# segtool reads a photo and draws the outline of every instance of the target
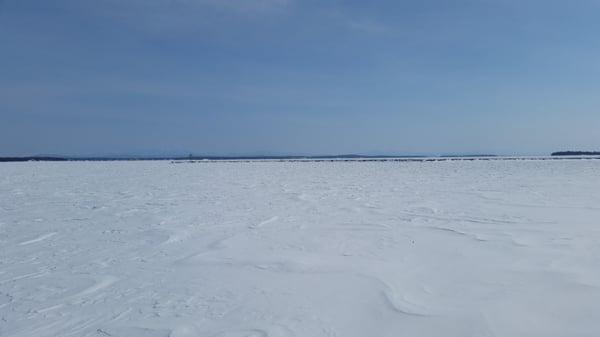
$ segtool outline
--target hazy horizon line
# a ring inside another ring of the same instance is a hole
[[[396,157],[400,158],[405,157],[473,157],[494,156],[498,157],[507,156],[549,156],[555,153],[574,152],[587,152],[591,153],[596,151],[568,150],[562,150],[545,153],[520,153],[516,152],[510,153],[478,152],[444,152],[440,153],[426,152],[417,152],[395,153],[388,152],[344,153],[309,153],[277,152],[257,152],[235,153],[212,153],[176,152],[150,153],[136,152],[138,153],[111,153],[79,154],[63,154],[51,153],[39,154],[0,155],[0,158],[41,158],[80,159],[104,159],[108,158],[123,159],[159,158],[172,159],[199,158],[266,158],[273,157],[290,158],[305,157],[309,158],[328,157]]]

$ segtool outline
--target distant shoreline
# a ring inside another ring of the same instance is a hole
[[[38,161],[146,161],[150,160],[165,161],[163,160],[178,161],[185,160],[192,161],[209,160],[213,161],[226,160],[291,160],[314,159],[349,159],[382,158],[423,158],[426,156],[380,156],[358,155],[324,155],[322,156],[162,156],[156,157],[148,156],[112,157],[108,156],[88,157],[72,157],[50,156],[35,156],[13,157],[0,157],[0,162],[15,162]]]
[[[15,162],[38,161],[137,161],[141,160],[146,161],[150,160],[193,161],[209,160],[210,161],[247,160],[317,160],[340,159],[382,159],[405,158],[427,158],[430,156],[418,155],[396,155],[398,156],[384,155],[379,156],[371,155],[364,155],[346,154],[344,155],[327,155],[309,156],[291,155],[287,156],[283,155],[263,156],[169,156],[160,156],[156,157],[148,156],[126,156],[112,157],[108,156],[88,157],[49,156],[35,156],[13,157],[0,157],[0,162]],[[450,158],[459,157],[494,157],[494,155],[444,155],[439,157],[446,157]]]
[[[351,155],[311,156],[190,156],[184,157],[180,156],[166,157],[70,157],[48,156],[4,157],[0,157],[0,162],[28,162],[32,161],[39,162],[96,162],[119,161],[170,161],[174,163],[228,162],[248,162],[263,161],[286,162],[395,162],[475,161],[554,160],[600,159],[600,152],[556,152],[548,156],[508,156],[486,155],[470,155],[414,156],[385,156]]]
[[[600,155],[600,151],[558,151],[560,152],[555,152],[550,155],[552,156],[598,156]]]

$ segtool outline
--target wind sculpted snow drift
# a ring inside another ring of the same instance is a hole
[[[226,336],[310,337],[487,336],[599,336],[600,299],[600,161],[492,161],[393,163],[279,162],[171,164],[167,162],[133,162],[13,163],[0,165],[0,335],[8,337],[76,336],[157,337]]]

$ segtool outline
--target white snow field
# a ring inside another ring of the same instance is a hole
[[[374,162],[208,162],[204,163],[136,162],[0,163],[0,337],[80,336],[149,337],[310,337],[523,336],[600,337],[600,160],[538,161]]]

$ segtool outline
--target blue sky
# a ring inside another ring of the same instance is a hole
[[[73,155],[137,154],[326,154],[349,153],[380,154],[435,154],[460,153],[539,154],[566,149],[600,149],[600,1],[510,0],[329,1],[325,0],[0,0],[0,155],[66,154]]]

